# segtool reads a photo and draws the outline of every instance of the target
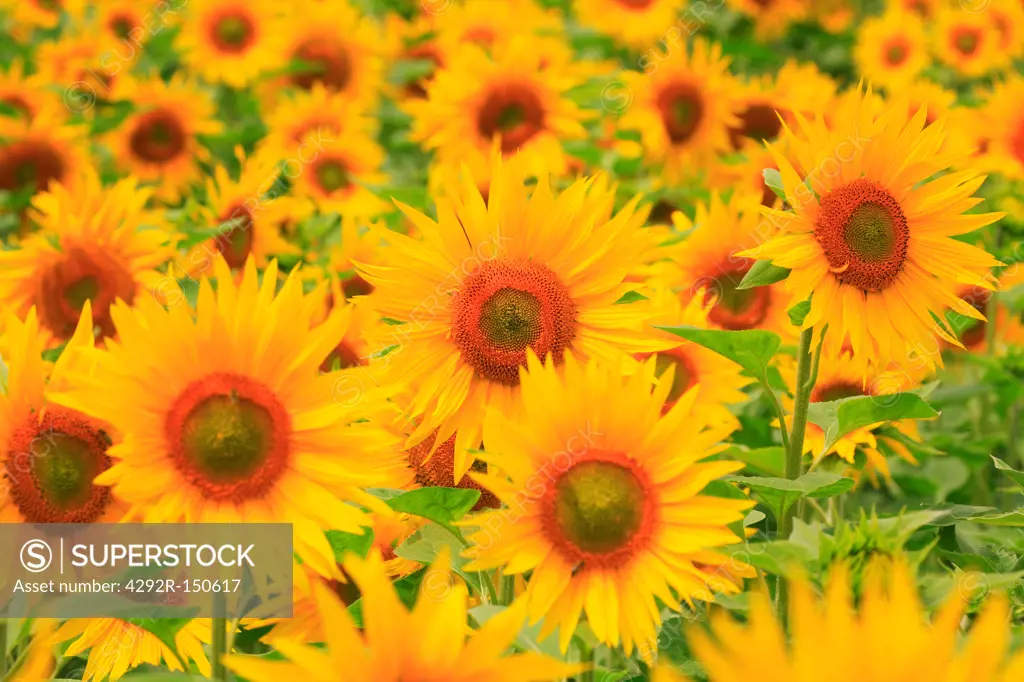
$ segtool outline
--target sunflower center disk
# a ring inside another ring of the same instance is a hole
[[[958,32],[955,38],[955,45],[958,51],[965,55],[972,55],[977,50],[980,39],[978,32],[968,30],[963,30]]]
[[[302,72],[292,75],[292,83],[304,89],[311,89],[318,82],[332,90],[344,90],[351,82],[353,69],[349,56],[344,47],[320,40],[310,40],[301,44],[292,55],[294,59],[302,62],[306,65]]]
[[[627,549],[640,532],[645,520],[647,506],[645,486],[632,469],[618,461],[592,460],[576,463],[555,482],[552,515],[553,530],[564,542],[581,555],[612,555]]]
[[[119,298],[130,304],[134,298],[135,286],[129,272],[106,250],[88,250],[77,247],[67,247],[62,259],[43,275],[40,282],[39,310],[41,319],[54,334],[61,338],[70,338],[78,323],[82,309],[87,300],[92,302],[94,324],[99,327],[103,336],[112,335],[114,331],[108,308]]]
[[[253,230],[254,226],[254,220],[250,211],[243,206],[235,206],[226,211],[219,218],[221,232],[217,239],[218,247],[228,265],[233,268],[243,267],[250,252],[254,238]]]
[[[893,43],[888,46],[886,52],[886,60],[890,66],[898,66],[904,62],[908,55],[908,50],[905,44],[900,42],[898,43]]]
[[[34,416],[13,434],[9,457],[3,464],[14,504],[28,523],[93,522],[102,515],[110,499],[109,488],[92,485],[92,480],[110,466],[110,460],[106,454],[107,440],[73,412],[53,407],[39,422]]]
[[[775,109],[770,105],[761,103],[748,106],[739,116],[741,124],[739,128],[730,130],[730,140],[735,148],[740,148],[743,138],[748,138],[760,142],[764,140],[774,140],[782,130],[782,123]]]
[[[221,51],[239,53],[251,44],[253,36],[253,24],[246,16],[229,16],[221,19],[215,24],[214,39]]]
[[[144,161],[156,164],[168,163],[186,150],[186,132],[181,122],[173,112],[165,110],[157,110],[144,115],[137,124],[130,138],[130,146],[134,154]]]
[[[543,359],[549,352],[558,360],[575,337],[576,306],[568,291],[553,272],[544,266],[531,261],[494,260],[488,262],[467,277],[453,299],[453,341],[459,348],[465,361],[474,368],[480,377],[510,386],[519,385],[518,367],[525,365],[527,347]]]
[[[65,170],[63,159],[53,147],[46,143],[26,140],[12,143],[0,149],[0,190],[14,192],[31,187],[34,192],[44,191],[52,180],[59,180],[64,176]]]
[[[820,387],[816,387],[811,398],[811,402],[829,402],[846,398],[861,396],[865,395],[865,391],[862,386],[854,382],[837,381],[828,383]]]
[[[742,266],[724,270],[718,269],[708,274],[705,279],[713,282],[705,295],[705,305],[712,305],[709,315],[711,321],[725,330],[743,330],[755,328],[766,319],[771,303],[772,290],[768,287],[758,287],[751,289],[737,289],[740,283],[752,264],[748,262]]]
[[[656,99],[656,105],[661,115],[663,125],[667,135],[673,144],[682,144],[688,141],[695,133],[700,125],[704,111],[703,103],[696,87],[687,83],[677,83],[665,87],[658,95]]]
[[[272,392],[261,384],[247,377],[227,374],[214,374],[192,383],[182,392],[171,411],[167,424],[167,435],[176,467],[204,496],[213,499],[239,501],[261,496],[270,489],[287,465],[290,424],[289,416]]]
[[[821,245],[834,275],[843,283],[867,291],[878,292],[892,285],[902,270],[907,257],[909,234],[907,222],[897,200],[877,183],[864,179],[860,179],[834,190],[822,198],[815,236]]]
[[[334,160],[327,160],[317,165],[316,172],[316,176],[317,182],[326,193],[331,193],[346,188],[350,185],[350,179],[346,168],[341,162]]]
[[[478,131],[482,137],[490,139],[500,134],[502,151],[508,155],[525,144],[544,128],[544,111],[543,104],[534,90],[526,86],[514,84],[507,84],[491,90],[478,114]]]

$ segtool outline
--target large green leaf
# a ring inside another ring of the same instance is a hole
[[[777,520],[787,512],[789,507],[803,497],[816,498],[825,498],[838,495],[851,489],[855,482],[851,479],[836,474],[819,471],[813,471],[794,480],[772,477],[731,476],[726,479],[735,482],[744,487],[749,487],[758,499],[771,509]]]
[[[366,528],[362,535],[334,530],[330,530],[325,533],[337,560],[340,564],[346,554],[353,553],[361,557],[365,558],[373,544],[374,534],[372,529]]]
[[[811,403],[808,409],[808,420],[822,429],[826,435],[826,441],[822,455],[830,450],[839,439],[857,429],[874,424],[905,419],[933,418],[939,416],[937,412],[916,393],[905,393],[871,396],[858,396],[827,402]]]
[[[1002,460],[991,455],[995,468],[1000,471],[1001,471],[1016,483],[1018,487],[1024,489],[1024,472],[1018,471]]]
[[[410,491],[388,500],[388,504],[396,511],[408,513],[434,521],[461,539],[463,534],[453,525],[471,510],[480,497],[480,491],[473,489],[445,488],[441,487],[427,487]]]
[[[784,476],[785,453],[783,446],[771,446],[762,448],[750,449],[742,447],[733,447],[720,454],[724,458],[732,459],[744,462],[751,471],[779,477]]]
[[[736,288],[740,290],[750,289],[773,284],[785,280],[789,275],[792,270],[774,265],[771,261],[765,260],[757,260],[744,276]]]
[[[781,343],[780,338],[777,334],[762,330],[725,331],[705,329],[689,326],[677,326],[659,328],[705,347],[735,362],[760,380],[767,382],[768,374],[768,365]]]

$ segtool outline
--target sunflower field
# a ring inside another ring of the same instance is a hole
[[[0,545],[0,682],[62,680],[309,682],[1018,682],[1024,680],[1024,54],[1024,1],[1010,0],[0,0],[0,531],[53,524],[195,524],[286,524],[289,617],[252,613],[181,618],[32,617],[9,610],[19,547]]]

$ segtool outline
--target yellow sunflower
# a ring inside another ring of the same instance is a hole
[[[1010,682],[1024,678],[1024,654],[1009,655],[1010,633],[1007,599],[993,596],[973,623],[965,640],[961,630],[966,600],[961,590],[953,590],[942,607],[929,619],[920,601],[917,584],[908,567],[900,560],[893,566],[886,560],[876,560],[869,568],[859,607],[854,607],[850,576],[844,567],[833,567],[824,595],[819,597],[805,580],[794,582],[790,604],[790,638],[784,636],[782,625],[777,622],[769,596],[762,591],[751,594],[751,608],[743,625],[725,611],[714,614],[709,632],[695,627],[686,632],[690,647],[711,682],[732,682],[765,678],[766,671],[771,671],[770,679],[791,682],[818,682],[826,670],[828,682],[961,682]]]
[[[111,101],[122,98],[121,84],[141,54],[141,48],[130,43],[115,44],[87,28],[76,33],[63,35],[60,40],[42,43],[37,52],[37,63],[39,75],[55,86],[63,96],[63,103],[71,112],[86,114],[91,112],[96,100]]]
[[[722,55],[721,46],[698,39],[693,43],[691,52],[681,47],[646,73],[630,72],[623,76],[633,102],[619,120],[622,130],[639,130],[647,159],[664,167],[665,180],[670,183],[708,171],[720,155],[730,151],[729,129],[738,127],[742,124],[737,115],[738,103],[736,99],[739,87],[733,77],[728,74],[729,59]]]
[[[907,98],[909,115],[913,116],[922,106],[926,111],[925,124],[930,125],[938,120],[947,116],[955,107],[957,98],[956,92],[943,87],[932,81],[922,78],[914,81],[902,87],[898,93],[899,98]]]
[[[308,90],[299,90],[279,98],[266,116],[268,135],[260,142],[261,148],[288,161],[290,174],[297,174],[298,165],[311,163],[326,144],[332,142],[335,136],[342,133],[372,136],[376,134],[376,120],[363,110],[353,105],[344,94],[327,89],[322,83],[316,83]]]
[[[427,99],[408,102],[406,108],[414,118],[411,139],[436,152],[436,162],[444,168],[457,170],[463,162],[475,170],[490,163],[492,148],[498,146],[505,157],[517,153],[531,165],[533,171],[561,175],[567,171],[568,158],[562,146],[564,140],[585,138],[586,132],[581,122],[586,116],[565,94],[568,90],[579,83],[567,78],[555,64],[541,70],[539,62],[541,55],[527,37],[519,37],[490,55],[476,46],[467,46],[446,68],[439,70],[427,86]]]
[[[156,7],[156,3],[150,3],[154,7],[148,7],[146,2],[135,0],[97,0],[93,3],[94,15],[94,26],[102,35],[102,42],[107,45],[117,47],[116,56],[123,61],[134,62],[134,56],[126,60],[130,49],[140,50],[145,42],[161,30],[167,28],[166,24],[176,13],[166,12],[154,18],[152,11]]]
[[[1000,49],[1001,36],[999,31],[984,12],[980,13],[965,12],[960,6],[940,10],[938,14],[937,22],[933,31],[934,50],[938,60],[949,66],[959,74],[966,77],[979,77],[995,70],[1000,70],[1009,64],[1011,53]]]
[[[208,153],[198,140],[198,135],[215,134],[221,131],[221,124],[214,119],[214,106],[209,94],[180,78],[165,82],[158,79],[124,82],[124,96],[135,104],[135,112],[109,135],[115,157],[123,168],[143,181],[156,183],[156,196],[171,201],[176,200],[186,189],[186,185],[201,176],[198,162],[208,157]]]
[[[761,209],[782,231],[759,246],[742,251],[738,256],[772,260],[775,265],[792,269],[784,284],[794,304],[812,298],[803,328],[829,323],[829,337],[850,346],[854,356],[873,356],[882,367],[891,361],[905,362],[911,354],[921,355],[928,366],[942,363],[935,337],[958,343],[946,328],[937,322],[948,308],[977,319],[981,314],[956,296],[955,285],[984,282],[984,275],[999,262],[983,250],[952,238],[995,222],[1001,214],[962,214],[981,201],[971,196],[985,178],[972,169],[929,180],[958,160],[950,154],[937,155],[945,138],[942,121],[924,128],[926,112],[923,108],[909,119],[906,103],[890,104],[880,113],[874,109],[870,91],[859,91],[837,103],[831,130],[820,118],[809,122],[799,115],[800,134],[785,127],[784,136],[790,147],[786,157],[772,146],[791,210]],[[804,172],[794,170],[794,161]]]
[[[685,304],[699,295],[709,304],[708,323],[713,328],[728,330],[765,329],[779,334],[788,341],[795,340],[797,331],[790,321],[787,310],[791,305],[780,284],[741,290],[737,287],[755,262],[749,258],[734,255],[738,249],[755,247],[774,237],[777,228],[759,213],[761,195],[735,192],[726,203],[716,194],[712,194],[710,204],[698,203],[693,221],[680,211],[672,215],[676,230],[689,234],[680,242],[666,250],[680,268],[680,278],[676,285]]]
[[[429,13],[429,19],[441,48],[446,54],[458,51],[464,45],[471,44],[488,51],[499,49],[520,35],[560,34],[563,29],[562,19],[557,12],[542,9],[534,0],[507,0],[499,3],[477,0],[454,1],[440,0],[429,0],[421,5],[426,8],[433,2],[439,5],[436,11]]]
[[[58,344],[70,337],[76,328],[85,302],[91,300],[94,320],[103,337],[114,332],[109,310],[117,299],[129,303],[142,297],[162,279],[156,270],[173,255],[173,246],[158,214],[145,208],[152,191],[138,187],[134,178],[126,178],[109,187],[103,187],[95,171],[88,167],[68,186],[53,184],[49,192],[35,196],[33,216],[43,231],[21,241],[16,248],[0,251],[0,301],[22,316],[32,307],[38,308],[40,319]]]
[[[333,528],[356,533],[368,522],[366,514],[345,500],[376,504],[356,487],[400,487],[412,479],[393,437],[367,420],[380,407],[367,396],[356,404],[334,398],[335,374],[320,375],[319,367],[340,334],[341,316],[333,316],[320,326],[310,324],[321,291],[303,295],[300,278],[292,273],[278,292],[277,261],[271,261],[259,280],[252,260],[248,261],[238,284],[224,261],[216,261],[216,294],[210,279],[201,280],[195,315],[180,301],[166,309],[147,296],[132,309],[120,302],[110,310],[120,341],[108,341],[99,370],[55,398],[58,403],[111,423],[126,439],[108,451],[116,463],[97,480],[131,505],[130,514],[147,522],[194,522],[287,521],[294,525],[297,552],[307,565],[329,577],[335,571],[334,554],[322,531]]]
[[[546,175],[531,193],[525,188],[526,165],[519,160],[497,161],[486,204],[470,176],[463,176],[458,195],[438,201],[438,222],[404,205],[398,204],[424,237],[422,242],[386,229],[378,232],[393,251],[389,265],[358,264],[358,272],[375,287],[371,302],[382,315],[394,321],[379,348],[395,346],[380,362],[396,390],[414,395],[407,407],[411,419],[421,419],[405,447],[412,447],[437,432],[435,443],[442,443],[456,433],[455,478],[460,480],[473,461],[467,450],[479,446],[485,407],[511,410],[528,347],[544,357],[550,352],[559,358],[566,349],[580,355],[613,358],[622,354],[662,350],[667,342],[650,338],[643,326],[656,311],[643,302],[615,305],[632,286],[623,280],[650,249],[641,214],[636,213],[637,198],[612,217],[608,208],[614,193],[593,191],[593,180],[581,179],[559,195],[553,194]]]
[[[43,29],[51,29],[56,28],[65,12],[74,16],[81,16],[86,5],[85,0],[0,0],[0,9],[12,21],[15,32],[19,37],[28,37],[31,30],[38,28]]]
[[[279,29],[287,39],[284,46],[284,60],[281,66],[287,73],[275,79],[262,88],[263,97],[268,104],[275,102],[280,98],[282,88],[290,86],[309,91],[317,82],[330,90],[341,93],[355,106],[368,109],[377,101],[383,78],[383,56],[385,42],[375,24],[363,16],[346,0],[321,0],[317,2],[300,3],[289,9],[286,19]]]
[[[50,89],[51,82],[39,74],[26,75],[24,67],[21,63],[15,62],[5,70],[0,70],[0,103],[12,111],[7,112],[25,120],[30,121],[44,109],[48,108],[52,110],[61,105],[56,95]]]
[[[508,575],[532,571],[524,599],[528,600],[531,623],[543,619],[542,638],[559,628],[561,649],[566,650],[583,610],[597,639],[613,647],[621,643],[628,656],[638,646],[642,653],[656,640],[659,609],[655,602],[679,611],[681,601],[713,600],[715,592],[736,593],[740,588],[714,568],[730,561],[715,549],[740,541],[727,526],[741,519],[753,502],[700,495],[706,484],[743,466],[735,461],[699,462],[726,447],[718,443],[736,427],[728,422],[711,421],[692,409],[698,392],[692,389],[666,413],[662,411],[673,385],[667,374],[652,391],[653,362],[625,380],[617,363],[584,365],[568,354],[562,368],[540,362],[532,353],[522,380],[522,411],[514,420],[498,409],[487,414],[494,427],[483,458],[503,474],[472,474],[510,508],[483,512],[464,523],[478,526],[464,554],[472,559],[465,570],[486,570],[499,567]]]
[[[59,105],[51,103],[38,110],[31,119],[12,116],[0,116],[0,191],[33,194],[45,191],[52,182],[69,182],[71,177],[90,165],[87,132],[83,126],[65,124],[65,110]]]
[[[887,0],[887,11],[895,10],[912,12],[923,19],[934,19],[942,7],[948,4],[945,0]]]
[[[988,139],[981,161],[985,166],[1010,178],[1018,180],[1024,179],[1024,108],[1021,103],[1024,92],[1024,75],[1012,74],[1004,80],[997,83],[987,97],[984,105],[983,114],[990,125],[985,126],[985,134]]]
[[[576,16],[581,23],[603,34],[608,35],[635,49],[645,51],[660,45],[660,41],[669,40],[671,29],[679,30],[680,12],[685,4],[684,0],[578,0],[573,7]]]
[[[518,602],[486,621],[478,631],[467,629],[468,589],[450,573],[448,559],[443,553],[429,570],[433,578],[423,582],[414,609],[410,612],[400,601],[385,573],[380,553],[372,552],[365,561],[351,555],[343,566],[362,593],[364,627],[357,629],[340,599],[331,591],[317,584],[316,597],[324,627],[326,648],[314,648],[285,637],[268,636],[266,641],[285,656],[286,661],[266,661],[263,657],[232,655],[225,657],[226,666],[252,682],[278,682],[283,679],[305,679],[314,682],[335,681],[342,670],[349,682],[400,682],[404,680],[443,680],[447,682],[512,682],[553,680],[580,672],[580,666],[565,663],[534,652],[505,655],[514,642],[526,615],[524,603]]]
[[[990,18],[999,35],[999,49],[1007,53],[1012,57],[1020,57],[1024,52],[1024,3],[991,3],[984,10]]]
[[[807,16],[808,10],[803,0],[726,0],[727,4],[733,8],[751,17],[754,23],[755,33],[759,40],[766,41],[777,39],[784,35],[791,24],[804,20]]]
[[[109,487],[95,484],[94,479],[112,465],[107,452],[110,441],[110,426],[80,413],[51,403],[53,393],[65,390],[74,372],[89,372],[91,365],[87,353],[93,348],[92,319],[87,303],[77,330],[52,368],[41,356],[48,340],[33,309],[29,311],[24,322],[10,313],[2,324],[4,332],[0,339],[0,353],[8,369],[4,392],[0,392],[0,463],[3,472],[1,490],[7,494],[0,496],[0,523],[83,523],[119,521],[126,509],[112,494]]]
[[[282,5],[272,0],[210,0],[202,3],[193,3],[187,6],[177,44],[181,51],[183,60],[192,72],[211,82],[223,83],[236,88],[244,87],[282,63],[287,36],[281,25]]]
[[[928,40],[923,21],[911,12],[896,11],[867,19],[858,28],[854,59],[860,76],[868,81],[896,93],[913,80],[931,63],[928,47]]]
[[[201,675],[209,677],[212,669],[202,646],[210,642],[211,630],[209,620],[191,620],[175,634],[176,654],[154,634],[131,622],[113,618],[85,618],[67,620],[52,637],[53,644],[74,639],[63,655],[70,657],[89,651],[83,680],[87,682],[91,680],[116,682],[128,671],[141,665],[165,666],[172,671],[183,671],[182,663],[188,665],[193,662]]]
[[[716,165],[707,179],[709,188],[720,193],[735,191],[742,195],[761,196],[761,205],[771,207],[779,200],[773,190],[765,183],[763,171],[768,168],[777,170],[775,160],[762,141],[755,141],[751,139],[743,139],[737,154],[730,158],[728,162]]]
[[[385,151],[369,136],[359,132],[344,131],[319,138],[307,163],[302,156],[285,160],[283,171],[292,183],[291,191],[295,196],[314,202],[322,213],[336,212],[340,215],[364,218],[378,215],[392,209],[391,205],[376,195],[373,188],[381,186],[387,181],[387,176],[380,171],[386,159]]]

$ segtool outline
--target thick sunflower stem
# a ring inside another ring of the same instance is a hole
[[[211,670],[211,679],[218,680],[227,680],[227,671],[222,660],[226,653],[227,637],[227,619],[223,617],[216,617],[212,619]]]
[[[514,599],[515,595],[515,575],[505,575],[503,574],[501,578],[499,598],[501,605],[510,605]]]

